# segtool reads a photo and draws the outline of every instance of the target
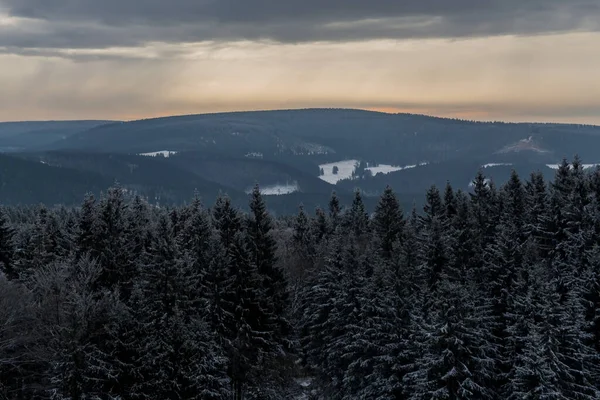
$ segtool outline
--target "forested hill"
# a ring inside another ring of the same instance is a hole
[[[117,187],[101,197],[88,196],[79,208],[4,207],[0,213],[0,327],[0,398],[13,399],[428,399],[599,399],[600,380],[600,170],[588,174],[578,160],[561,163],[551,184],[539,172],[522,178],[514,171],[505,185],[496,188],[480,172],[474,180],[472,193],[434,185],[423,195],[425,206],[420,210],[402,209],[391,187],[385,189],[372,216],[367,213],[360,190],[346,208],[334,194],[325,209],[299,210],[295,217],[273,218],[257,186],[249,195],[249,213],[242,212],[225,196],[206,206],[197,198],[188,205],[169,209],[155,207]]]
[[[422,204],[422,194],[432,183],[442,187],[449,180],[456,189],[470,190],[470,182],[480,168],[498,187],[508,181],[512,168],[524,176],[537,170],[550,180],[562,158],[578,155],[587,163],[583,168],[591,168],[600,163],[600,127],[587,125],[530,123],[478,122],[408,114],[394,114],[348,109],[303,109],[248,112],[236,112],[167,117],[126,122],[94,121],[0,123],[0,152],[10,152],[11,158],[0,154],[0,201],[9,204],[33,204],[42,202],[48,206],[58,203],[75,204],[81,202],[81,193],[91,192],[98,196],[116,181],[129,193],[136,193],[149,202],[162,207],[179,206],[186,203],[195,192],[206,203],[212,203],[220,193],[227,193],[237,207],[245,207],[247,195],[255,184],[259,184],[272,212],[278,215],[292,214],[301,202],[310,210],[318,206],[325,207],[333,190],[346,202],[350,202],[353,190],[360,189],[370,212],[387,185],[393,186],[405,208]],[[56,182],[57,190],[51,190],[51,182]]]
[[[0,152],[5,151],[16,151],[37,149],[50,144],[59,140],[64,140],[70,136],[110,122],[111,121],[93,120],[81,120],[79,121],[34,121],[12,122],[0,122]]]
[[[414,164],[422,161],[435,162],[463,159],[493,162],[491,158],[509,160],[517,159],[542,162],[558,162],[563,158],[578,154],[584,159],[594,162],[598,155],[594,149],[600,147],[600,127],[581,125],[526,123],[478,122],[408,114],[395,114],[349,109],[301,109],[246,112],[236,112],[167,117],[101,125],[54,142],[45,148],[55,150],[67,149],[119,153],[138,153],[162,151],[198,151],[241,157],[250,154],[260,154],[265,157],[282,156],[296,158],[320,155],[329,157],[329,162],[351,157],[368,161],[398,165]]]

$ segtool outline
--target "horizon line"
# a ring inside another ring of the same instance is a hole
[[[117,119],[88,118],[76,119],[46,119],[16,120],[0,121],[0,124],[41,123],[96,122],[105,122],[106,124],[117,123],[130,123],[140,121],[149,121],[162,119],[217,115],[252,113],[281,112],[298,111],[356,111],[394,116],[395,115],[413,116],[473,123],[492,123],[513,124],[566,125],[596,127],[600,127],[600,124],[589,123],[534,121],[526,121],[514,122],[505,120],[491,119],[471,119],[455,117],[446,117],[422,113],[400,112],[391,112],[376,108],[331,107],[299,107],[297,108],[272,108],[249,110],[221,111],[212,112],[164,115],[151,117],[132,119],[125,119],[121,120]]]

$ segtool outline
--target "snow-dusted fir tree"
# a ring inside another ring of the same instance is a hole
[[[318,207],[315,211],[315,216],[313,220],[313,230],[315,234],[315,240],[316,244],[320,244],[327,236],[330,230],[329,226],[329,222],[327,216],[325,212],[322,208]]]
[[[124,236],[124,244],[126,251],[119,285],[119,289],[123,300],[127,301],[131,294],[134,284],[138,280],[142,266],[147,261],[152,242],[152,230],[149,206],[145,201],[138,196],[136,196],[129,206],[126,218],[126,226]]]
[[[225,196],[219,196],[213,208],[212,213],[214,225],[219,235],[223,247],[227,250],[233,243],[234,238],[242,228],[242,224],[241,217],[237,209],[234,208],[229,197]]]
[[[496,379],[495,386],[499,388],[506,384],[511,366],[511,362],[522,349],[522,343],[509,340],[511,325],[521,323],[514,308],[515,297],[527,288],[526,284],[523,279],[526,271],[525,262],[525,245],[526,241],[525,230],[525,194],[523,186],[517,174],[513,170],[510,180],[502,189],[501,194],[504,205],[499,223],[497,227],[494,241],[488,244],[485,250],[482,274],[483,295],[491,302],[491,314],[494,324],[490,334],[495,342],[499,347],[499,354],[496,360]],[[510,316],[516,316],[513,320]]]
[[[194,199],[186,209],[185,219],[182,224],[182,228],[179,234],[179,240],[182,247],[191,254],[200,269],[209,262],[210,239],[212,232],[212,228],[208,212],[203,207],[200,198],[196,195]]]
[[[344,224],[347,230],[356,237],[363,237],[369,233],[369,218],[362,197],[360,190],[355,190],[352,204],[349,210],[344,216]]]
[[[37,304],[39,323],[37,334],[39,338],[31,353],[36,361],[45,366],[44,374],[46,386],[45,390],[47,397],[59,399],[77,399],[98,398],[112,394],[107,389],[112,378],[117,374],[118,368],[114,359],[102,346],[102,338],[107,328],[119,318],[122,308],[117,296],[110,292],[94,293],[94,283],[99,278],[101,270],[98,264],[85,255],[78,261],[72,259],[64,263],[56,263],[45,266],[34,272],[29,278],[29,285],[37,298],[43,299]]]
[[[98,281],[99,287],[110,289],[118,286],[129,279],[127,246],[125,240],[126,227],[127,221],[128,205],[124,196],[124,192],[121,187],[117,186],[109,189],[107,193],[102,199],[98,207],[98,220],[100,232],[97,237],[97,244],[99,252],[98,259],[102,268],[102,274]]]
[[[0,269],[9,280],[13,280],[18,278],[14,265],[14,230],[3,208],[0,208]]]
[[[199,276],[192,258],[180,252],[169,219],[163,215],[159,220],[149,264],[144,268],[142,276],[140,306],[144,316],[139,337],[140,357],[137,364],[142,377],[133,390],[143,396],[170,399],[184,398],[191,399],[222,399],[229,394],[229,381],[226,375],[225,358],[215,339],[215,335],[206,321],[205,309],[199,306],[202,293],[198,290]]]
[[[331,384],[330,378],[327,373],[326,351],[332,340],[335,307],[343,291],[342,281],[344,274],[343,252],[344,246],[340,236],[335,235],[329,252],[325,255],[326,259],[324,267],[313,276],[309,280],[302,295],[302,315],[300,323],[300,339],[302,350],[303,361],[306,368],[310,373],[315,375],[324,388]]]
[[[77,228],[75,240],[78,255],[88,254],[94,257],[99,257],[100,248],[99,247],[99,235],[101,234],[100,229],[98,211],[96,204],[96,200],[93,194],[87,193],[79,211]]]
[[[373,221],[374,230],[378,237],[380,245],[380,251],[385,259],[391,259],[394,244],[398,242],[402,237],[405,222],[402,209],[396,196],[391,187],[387,186],[383,193],[375,210]]]
[[[347,398],[363,398],[394,399],[400,397],[402,393],[401,377],[406,360],[406,347],[404,332],[407,327],[402,325],[403,321],[400,315],[405,306],[399,297],[399,293],[395,285],[395,273],[390,264],[384,262],[377,257],[364,259],[366,263],[376,263],[372,276],[364,281],[361,293],[360,306],[356,329],[347,346],[347,354],[352,354],[352,360],[348,366],[343,379],[343,391]]]
[[[328,206],[329,213],[330,227],[333,233],[337,227],[340,223],[340,220],[342,211],[339,199],[336,192],[333,191],[330,198]]]
[[[234,308],[231,322],[228,353],[229,363],[229,375],[232,381],[234,395],[234,399],[241,400],[249,389],[259,385],[264,364],[270,360],[274,343],[273,319],[272,310],[263,308],[265,293],[263,286],[263,278],[259,272],[242,234],[238,233],[233,239],[230,249],[230,273],[232,277],[231,288],[232,297],[230,300]],[[266,327],[265,321],[269,322]]]
[[[452,223],[443,215],[438,214],[434,211],[441,208],[439,198],[435,190],[430,190],[427,201],[426,214],[422,222],[420,264],[422,288],[418,297],[424,305],[423,313],[414,310],[409,344],[412,348],[409,352],[414,355],[409,371],[403,377],[406,397],[412,399],[428,399],[433,398],[446,399],[467,398],[478,399],[493,398],[494,393],[488,386],[488,382],[493,373],[493,357],[495,353],[495,347],[487,334],[491,322],[485,307],[480,304],[477,292],[473,283],[465,278],[468,270],[461,264],[456,264],[450,244],[455,242],[450,238]]]
[[[292,264],[289,268],[289,275],[295,280],[294,285],[297,287],[300,283],[305,281],[308,274],[312,273],[314,269],[316,261],[317,241],[314,230],[314,225],[312,220],[305,211],[303,206],[300,206],[299,211],[294,221],[292,241],[290,250],[292,254]]]
[[[247,246],[251,260],[256,266],[263,281],[262,285],[264,292],[261,306],[266,313],[270,314],[270,320],[263,320],[263,329],[273,331],[273,348],[274,354],[278,352],[277,348],[287,346],[290,326],[286,318],[289,296],[286,278],[276,262],[276,244],[273,234],[273,223],[272,218],[268,212],[257,184],[252,192],[249,205],[251,211],[246,221]]]
[[[472,193],[470,193],[472,214],[475,221],[476,237],[478,241],[478,249],[482,252],[492,240],[494,235],[494,228],[497,222],[495,218],[499,213],[496,195],[495,191],[491,185],[489,180],[483,175],[483,173],[480,169],[472,183],[473,187]]]
[[[331,303],[332,306],[328,316],[327,343],[323,350],[323,362],[322,367],[324,374],[330,381],[327,390],[328,397],[332,399],[350,398],[352,392],[353,383],[352,376],[346,376],[350,364],[357,358],[359,350],[356,346],[357,335],[361,335],[360,322],[360,311],[362,306],[364,283],[364,268],[355,245],[351,242],[342,249],[341,265],[342,271],[341,287]]]
[[[444,214],[447,219],[452,220],[456,216],[458,207],[457,198],[453,188],[448,181],[445,187],[443,200],[444,206]]]

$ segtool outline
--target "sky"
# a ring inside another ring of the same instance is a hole
[[[480,120],[571,122],[600,124],[600,0],[101,0],[0,0],[0,121],[63,119],[109,119],[128,120],[170,115],[225,111],[317,107],[349,107],[391,112],[405,112]]]

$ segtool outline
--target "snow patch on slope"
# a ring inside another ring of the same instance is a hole
[[[600,165],[600,163],[595,163],[597,164],[582,164],[583,169],[594,168],[599,165]],[[560,164],[546,164],[547,167],[552,169],[557,170],[560,166]]]
[[[344,160],[332,163],[320,164],[318,168],[323,169],[324,175],[319,176],[320,179],[331,184],[336,184],[341,180],[352,178],[352,174],[355,170],[358,160],[353,159],[349,160]],[[426,165],[428,163],[424,162],[415,165],[397,166],[382,164],[371,167],[364,168],[371,171],[373,175],[380,173],[386,174],[407,169],[414,168],[418,166]],[[334,175],[333,169],[336,165],[338,168],[338,173]]]
[[[155,157],[160,155],[166,157],[177,154],[177,151],[173,151],[164,150],[160,151],[145,153],[141,153],[137,155],[146,156]]]
[[[338,181],[351,178],[354,171],[357,160],[343,160],[338,162],[323,164],[319,165],[319,168],[323,169],[324,175],[319,176],[320,179],[331,184],[336,184]],[[333,175],[333,169],[336,165],[338,168],[338,173]]]
[[[487,168],[499,166],[509,166],[514,165],[511,163],[490,163],[482,165],[482,168]]]
[[[496,153],[518,153],[524,151],[529,151],[539,153],[549,153],[550,151],[541,147],[533,138],[531,135],[527,138],[521,140],[517,142],[506,146]]]
[[[372,167],[367,167],[366,170],[370,170],[374,176],[379,173],[381,173],[386,174],[404,169],[406,169],[406,167],[402,167],[387,165],[378,165],[380,166]],[[410,166],[411,168],[416,166]]]
[[[266,196],[273,195],[283,195],[290,194],[296,192],[300,190],[299,186],[297,182],[292,183],[269,185],[262,187],[261,185],[260,190],[261,194]],[[246,189],[247,194],[251,193],[253,189]]]

